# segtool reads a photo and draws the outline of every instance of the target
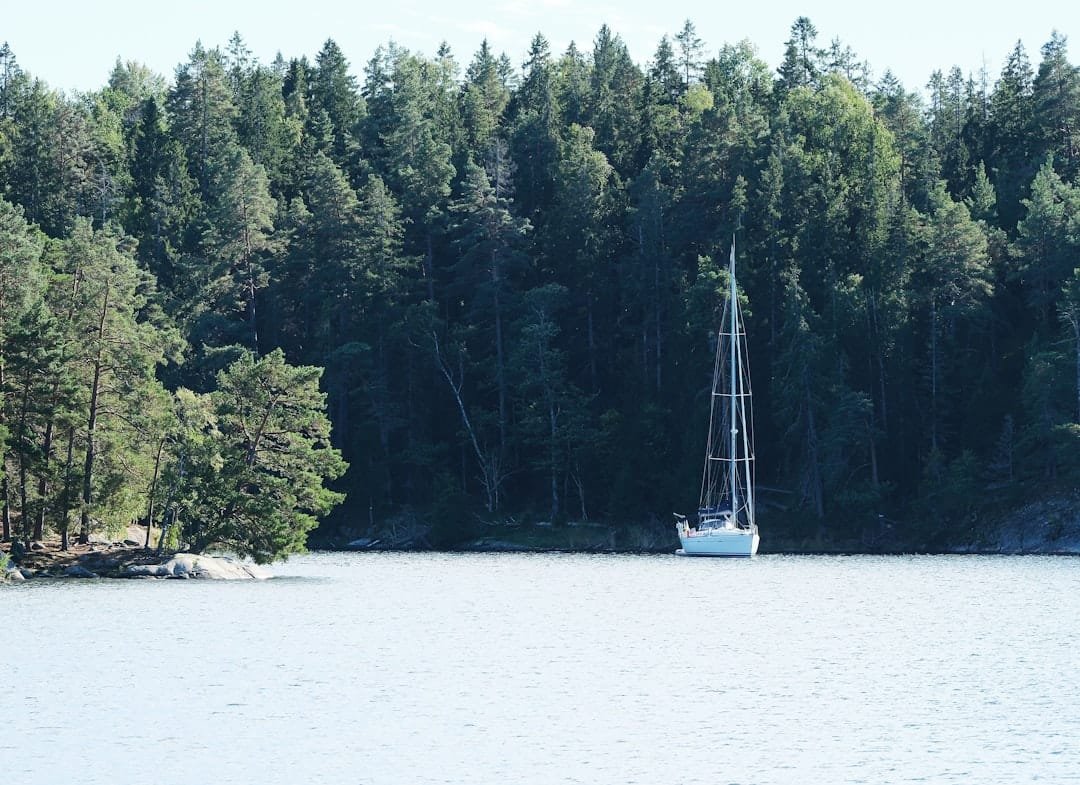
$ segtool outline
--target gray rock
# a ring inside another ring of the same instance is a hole
[[[127,577],[162,577],[157,573],[161,565],[138,565],[132,564],[123,569],[123,575]]]
[[[130,539],[126,539],[122,541],[124,546],[133,547],[138,547],[141,543]]]
[[[975,550],[992,551],[1009,554],[1080,554],[1080,492],[1045,499],[1029,504],[1004,516],[997,528],[973,546]]]
[[[239,580],[254,579],[263,580],[270,577],[270,573],[256,565],[231,558],[189,554],[178,554],[160,565],[130,565],[125,571],[126,575],[135,577],[142,576],[183,579]]]
[[[9,569],[0,574],[0,582],[6,581],[11,582],[18,582],[25,581],[25,578],[20,570],[16,569]]]
[[[30,547],[32,551],[41,551],[46,550],[46,546],[43,542],[39,541],[33,541]]]
[[[94,578],[98,577],[95,573],[80,565],[73,565],[64,570],[64,574],[66,577],[79,578]]]
[[[363,550],[375,547],[380,541],[376,539],[364,537],[353,540],[345,545],[345,549],[356,550]]]

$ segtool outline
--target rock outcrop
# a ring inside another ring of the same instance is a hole
[[[958,550],[974,553],[1032,554],[1080,554],[1080,493],[1054,497],[1029,504],[1003,516],[999,523],[978,541]]]
[[[130,564],[123,570],[124,577],[146,577],[192,579],[242,580],[253,579],[263,580],[271,577],[267,571],[256,565],[234,559],[230,557],[187,554],[179,554],[160,564]]]
[[[162,557],[141,548],[116,546],[103,550],[90,550],[81,553],[63,552],[19,552],[26,563],[20,564],[13,559],[5,568],[0,568],[0,583],[47,578],[82,579],[105,578],[164,578],[230,580],[263,580],[272,576],[268,571],[252,563],[226,556],[214,556],[183,553],[168,557]]]
[[[81,565],[77,564],[69,567],[64,570],[63,574],[65,577],[80,578],[95,578],[99,576],[92,571]]]

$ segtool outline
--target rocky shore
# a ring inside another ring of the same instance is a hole
[[[795,537],[781,527],[764,526],[760,554],[899,554],[926,553],[941,554],[1080,555],[1080,491],[1055,494],[1036,502],[1005,509],[972,525],[969,530],[947,530],[932,541],[909,533],[903,524],[884,526],[853,539],[816,541],[813,537]],[[415,551],[442,550],[482,552],[671,553],[679,546],[672,527],[660,522],[617,527],[600,523],[571,522],[556,527],[548,523],[525,524],[513,522],[491,523],[478,526],[473,536],[445,544],[433,543],[432,528],[414,516],[400,518],[378,532],[343,532],[337,539],[327,538],[314,546],[326,550],[355,550]]]
[[[270,578],[270,573],[257,565],[227,556],[183,553],[175,554],[160,554],[139,544],[136,532],[129,531],[129,538],[121,541],[94,541],[87,545],[73,545],[66,551],[61,550],[58,542],[34,542],[28,549],[21,543],[4,543],[0,555],[6,556],[6,567],[0,570],[0,582],[18,582],[43,579],[146,578],[242,580]]]
[[[986,534],[963,547],[958,548],[956,552],[975,553],[1080,555],[1080,491],[1034,502],[1002,515],[995,525],[989,528]]]

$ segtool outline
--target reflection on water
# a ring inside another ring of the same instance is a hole
[[[2,665],[5,733],[0,734],[0,759],[11,781],[103,783],[499,783],[999,783],[1080,781],[1080,706],[1074,685],[1080,662],[1080,559],[1047,557],[766,557],[734,562],[650,556],[399,554],[315,554],[275,567],[276,579],[260,583],[70,581],[29,583],[0,590],[7,631]]]

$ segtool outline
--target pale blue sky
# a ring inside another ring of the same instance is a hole
[[[102,87],[117,57],[141,62],[170,78],[199,38],[208,46],[225,46],[233,31],[239,30],[258,59],[268,63],[279,50],[286,57],[314,55],[329,36],[338,41],[358,77],[377,46],[391,39],[410,50],[432,55],[441,40],[447,40],[463,70],[484,38],[519,65],[535,32],[542,31],[559,53],[573,40],[587,52],[600,25],[606,23],[625,40],[635,61],[647,64],[663,34],[673,35],[689,17],[712,54],[724,43],[749,38],[772,68],[779,64],[792,21],[799,15],[808,15],[817,28],[822,46],[837,36],[871,64],[876,78],[889,68],[911,89],[922,89],[933,69],[959,65],[966,72],[975,72],[985,63],[993,82],[1016,40],[1022,39],[1034,66],[1040,59],[1039,49],[1055,28],[1070,38],[1070,61],[1080,64],[1080,1],[1005,3],[1000,0],[907,0],[897,3],[849,0],[781,0],[736,3],[713,0],[486,0],[408,0],[341,2],[326,0],[189,0],[159,4],[149,0],[78,0],[63,2],[6,1],[0,17],[0,41],[8,40],[22,67],[57,88],[86,90]]]

